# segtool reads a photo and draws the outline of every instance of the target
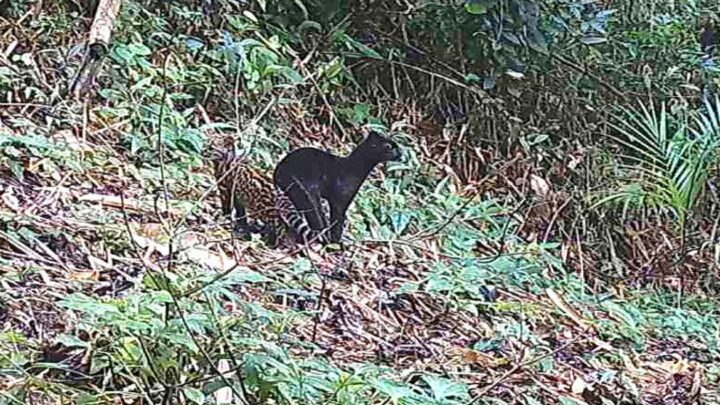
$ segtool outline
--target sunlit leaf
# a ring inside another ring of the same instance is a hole
[[[465,10],[469,13],[479,15],[487,13],[489,9],[490,5],[490,1],[486,0],[467,0],[465,3]]]
[[[607,38],[601,37],[595,37],[589,36],[591,37],[583,37],[581,40],[582,43],[588,45],[594,45],[603,43],[607,42]]]

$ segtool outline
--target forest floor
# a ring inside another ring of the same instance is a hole
[[[0,144],[15,150],[0,183],[3,226],[0,236],[3,305],[1,313],[5,351],[24,375],[47,375],[32,364],[60,362],[79,373],[85,373],[91,347],[60,351],[57,338],[77,330],[79,320],[60,300],[78,292],[94,297],[122,298],[148,288],[142,274],[158,272],[177,282],[187,276],[188,296],[202,301],[202,287],[215,284],[232,290],[234,294],[222,304],[230,315],[243,311],[241,302],[251,303],[278,314],[297,312],[284,338],[293,356],[325,359],[342,368],[360,364],[384,364],[396,370],[401,379],[433,372],[467,384],[473,396],[510,399],[533,392],[540,398],[580,398],[595,404],[602,397],[617,403],[633,391],[645,403],[684,404],[702,396],[708,404],[719,400],[703,365],[717,364],[717,348],[710,343],[715,338],[690,329],[711,321],[693,310],[657,306],[657,301],[630,292],[625,298],[594,298],[579,278],[568,278],[550,265],[513,259],[513,254],[527,255],[528,246],[510,244],[503,255],[484,257],[477,263],[466,256],[464,266],[441,248],[449,241],[443,233],[394,240],[369,237],[348,242],[347,251],[273,251],[257,240],[249,242],[232,241],[220,216],[209,172],[197,171],[198,183],[168,201],[171,210],[160,209],[166,203],[142,183],[159,172],[134,172],[133,163],[113,157],[113,149],[88,140],[98,137],[90,131],[86,139],[73,136],[73,131],[59,131],[46,137],[30,136],[27,129],[0,127]],[[505,279],[520,279],[497,287],[497,301],[482,301],[489,291],[478,291],[480,280]],[[33,383],[7,375],[1,379],[5,388]],[[163,228],[183,221],[171,244]],[[187,268],[202,269],[206,277],[190,272]],[[194,201],[201,201],[199,210],[190,211]],[[170,250],[175,260],[168,262]]]
[[[195,142],[194,134],[208,137],[204,123],[224,121],[200,107],[183,116],[195,132],[167,147],[171,152],[165,161],[153,125],[132,114],[114,116],[107,111],[135,110],[134,100],[77,100],[54,92],[65,80],[46,67],[36,74],[31,61],[55,45],[41,42],[28,47],[26,59],[16,58],[2,75],[27,77],[26,93],[7,97],[0,112],[0,403],[22,403],[21,397],[52,404],[93,394],[97,403],[119,397],[135,399],[150,395],[132,375],[161,379],[155,369],[193,352],[200,360],[179,364],[190,369],[206,367],[199,352],[219,350],[226,333],[243,346],[239,353],[266,353],[289,362],[262,363],[293,403],[316,403],[302,395],[327,395],[322,403],[353,403],[320,388],[310,393],[303,391],[319,380],[363,375],[363,367],[383,367],[363,394],[368,403],[387,404],[394,397],[424,395],[437,403],[623,403],[664,404],[719,403],[720,357],[718,311],[711,297],[686,294],[680,307],[674,289],[620,286],[597,292],[594,276],[618,263],[596,263],[597,269],[576,269],[565,260],[574,243],[547,243],[513,234],[521,225],[501,188],[467,189],[416,174],[434,163],[419,152],[419,143],[403,143],[413,162],[377,168],[353,205],[346,249],[269,249],[260,241],[234,241],[220,212],[211,167],[200,152],[190,153],[176,145]],[[522,167],[514,175],[502,171],[507,159],[489,160],[488,184],[503,184],[528,175]],[[169,319],[173,304],[186,313],[161,327],[157,319]],[[271,149],[255,151],[268,163],[280,155]],[[161,341],[170,350],[151,360]],[[144,54],[157,71],[163,64]],[[302,144],[306,138],[294,138],[290,144]],[[128,349],[135,338],[141,345]]]

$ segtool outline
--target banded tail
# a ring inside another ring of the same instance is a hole
[[[281,188],[276,187],[275,197],[277,213],[283,223],[287,226],[291,233],[298,237],[305,243],[312,241],[316,241],[324,244],[329,241],[329,228],[321,230],[316,230],[311,228],[304,213],[297,209],[290,199]],[[328,201],[321,199],[320,202],[321,215],[326,219],[325,223],[329,222],[330,213]]]

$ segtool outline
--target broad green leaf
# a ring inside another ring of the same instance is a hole
[[[432,376],[424,376],[423,379],[429,386],[432,392],[434,399],[438,401],[443,401],[451,399],[458,400],[465,400],[469,398],[468,387],[463,383],[457,382],[444,378]]]
[[[201,390],[194,388],[187,387],[182,389],[183,395],[190,401],[196,404],[205,404],[205,394]]]
[[[489,0],[467,0],[465,3],[465,9],[468,13],[473,14],[479,15],[487,13],[489,9]]]

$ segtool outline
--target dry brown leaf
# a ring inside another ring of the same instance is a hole
[[[28,163],[25,168],[26,171],[33,174],[38,174],[38,168],[46,161],[50,159],[46,158],[43,158],[31,157],[28,159]]]
[[[188,260],[194,263],[220,270],[227,270],[235,266],[236,262],[228,257],[221,251],[217,254],[211,252],[209,248],[200,245],[200,237],[194,233],[185,233],[178,238],[173,249],[181,259]],[[167,235],[162,229],[162,225],[154,223],[137,226],[132,226],[133,234],[133,238],[139,247],[146,249],[144,257],[147,262],[151,254],[156,252],[165,257],[170,253],[170,246]]]
[[[2,195],[2,200],[5,206],[13,211],[17,213],[21,211],[21,206],[19,201],[17,197],[15,196],[13,187],[9,186]]]
[[[162,224],[158,223],[145,223],[143,224],[135,225],[131,227],[136,234],[143,237],[152,239],[157,240],[161,240],[164,238],[165,242],[167,239],[167,235],[163,228]]]
[[[89,271],[71,271],[68,276],[68,279],[75,281],[91,281],[96,282],[99,278],[99,272],[94,270]]]
[[[690,395],[693,400],[692,403],[696,403],[697,399],[700,394],[702,386],[702,374],[699,367],[695,369],[693,377],[693,386],[692,384]]]
[[[99,271],[99,269],[110,269],[113,267],[112,264],[107,262],[92,255],[88,255],[87,258],[91,268],[94,271]]]
[[[450,352],[461,359],[463,364],[472,364],[479,365],[483,368],[496,368],[508,364],[508,360],[504,358],[498,358],[484,353],[469,349],[463,348],[453,348]]]
[[[579,395],[583,393],[588,387],[586,383],[582,377],[577,377],[574,381],[572,385],[571,389],[573,393]]]
[[[90,145],[89,145],[84,141],[76,137],[72,130],[61,130],[51,136],[52,140],[61,140],[66,144],[69,149],[76,151],[91,152],[95,149]]]
[[[231,388],[227,387],[222,387],[214,393],[215,400],[215,404],[220,405],[233,403],[233,394]],[[229,363],[226,359],[222,359],[218,361],[217,368],[219,373],[226,373],[230,371],[230,367]],[[231,377],[233,373],[229,373],[224,375],[228,378]]]
[[[543,197],[547,196],[550,190],[550,186],[547,181],[542,178],[534,174],[530,176],[530,187],[538,196]]]
[[[570,155],[570,161],[567,165],[568,169],[573,170],[581,163],[582,163],[582,156],[577,157],[579,156]]]
[[[152,253],[157,252],[166,257],[170,250],[166,243],[158,242],[155,237],[159,238],[160,234],[157,230],[156,224],[145,224],[139,226],[135,225],[130,227],[132,232],[132,237],[139,247],[146,250],[145,257],[148,258]]]
[[[224,271],[228,270],[236,266],[236,262],[228,257],[220,250],[218,255],[203,247],[197,247],[195,248],[188,249],[181,253],[186,259],[198,264]]]
[[[657,369],[659,369],[669,374],[676,375],[683,375],[687,374],[691,367],[691,366],[687,359],[680,359],[676,361],[666,361],[658,363],[654,363],[651,367]]]
[[[551,288],[547,288],[546,293],[555,306],[561,310],[580,327],[585,328],[591,327],[590,321],[586,320],[573,308],[556,292]]]
[[[120,196],[95,194],[86,194],[78,198],[79,201],[86,202],[98,202],[105,206],[116,208],[123,208],[123,202]],[[136,200],[125,198],[124,203],[125,209],[129,211],[154,214],[156,209],[150,204],[143,203]],[[184,215],[184,212],[178,209],[171,207],[169,211],[173,215]],[[160,208],[161,212],[168,212],[161,208],[165,205],[162,203]]]

